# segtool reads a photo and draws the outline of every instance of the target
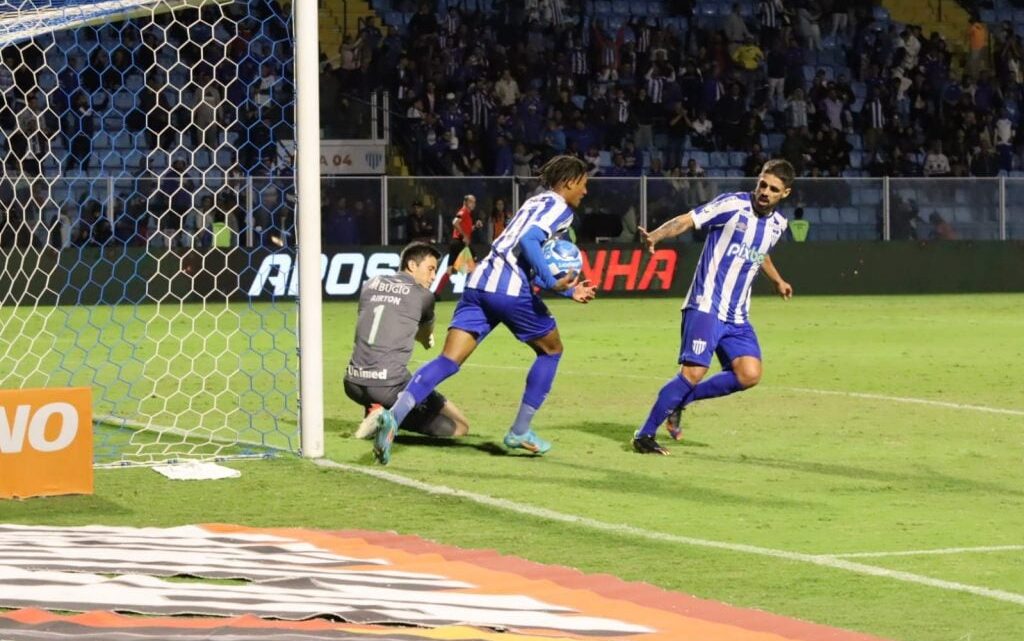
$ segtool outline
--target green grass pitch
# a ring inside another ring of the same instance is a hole
[[[584,306],[561,300],[551,301],[567,348],[554,387],[534,426],[555,448],[543,459],[504,453],[499,445],[518,404],[532,353],[499,328],[442,389],[471,419],[472,436],[458,442],[432,442],[401,435],[388,471],[402,476],[640,530],[815,555],[904,552],[1010,546],[1009,550],[860,557],[846,560],[969,586],[1024,596],[1024,390],[1019,364],[1024,361],[1024,295],[897,297],[798,297],[793,301],[757,297],[751,313],[764,351],[765,373],[761,386],[741,394],[696,404],[687,411],[685,438],[666,458],[632,454],[627,443],[663,382],[674,371],[678,345],[678,299],[606,299]],[[1018,638],[1024,628],[1024,604],[779,558],[653,540],[516,514],[455,498],[434,496],[358,474],[328,470],[284,454],[275,461],[229,463],[244,471],[240,480],[194,483],[169,482],[148,469],[98,470],[95,496],[0,503],[0,523],[164,525],[216,521],[254,525],[395,530],[461,546],[493,548],[537,561],[607,573],[713,599],[905,641],[1001,641]],[[344,396],[339,382],[349,353],[356,305],[325,304],[326,457],[339,462],[371,466],[370,443],[350,438],[361,414]],[[446,302],[438,307],[439,340],[454,305]],[[948,406],[897,401],[894,397],[956,404]],[[417,348],[413,358],[420,362],[436,353]]]

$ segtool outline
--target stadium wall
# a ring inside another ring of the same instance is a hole
[[[9,278],[0,282],[0,289],[27,293],[42,305],[138,304],[172,297],[179,300],[230,300],[293,298],[297,284],[294,255],[290,252],[250,251],[148,251],[144,248],[98,249],[7,256]],[[828,294],[890,294],[1024,291],[1024,242],[962,242],[878,242],[786,243],[773,250],[773,261],[801,295]],[[585,245],[585,273],[606,296],[684,296],[701,245],[687,243],[662,246],[652,257],[634,245]],[[321,257],[321,276],[326,300],[355,299],[361,283],[376,274],[392,272],[398,265],[398,247],[335,247],[325,249]],[[21,259],[38,264],[13,270],[8,261]],[[771,293],[770,285],[762,277],[755,291],[761,294]],[[47,286],[44,274],[54,273]]]

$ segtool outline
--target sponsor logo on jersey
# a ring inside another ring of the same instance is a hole
[[[744,259],[759,265],[762,264],[767,254],[758,251],[752,247],[745,243],[731,243],[727,249],[726,257],[737,256]]]
[[[367,380],[387,380],[388,376],[388,369],[372,370],[357,368],[349,365],[347,369],[348,375],[353,378]]]

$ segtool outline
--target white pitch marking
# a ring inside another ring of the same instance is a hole
[[[1024,551],[1024,545],[1005,545],[1003,546],[957,547],[919,550],[880,552],[845,553],[825,555],[834,558],[872,558],[929,555],[944,555],[966,553],[982,553],[1012,551]]]
[[[975,411],[1016,416],[1024,416],[1024,410],[1003,408],[908,397],[892,396],[879,394],[797,387],[777,386],[763,386],[788,391],[825,395],[841,396],[853,398],[915,404],[951,409]],[[593,376],[605,378],[620,378],[641,380],[664,381],[668,379],[668,374],[662,377],[647,375],[638,375],[590,371],[588,372],[562,372],[562,376]],[[464,363],[461,367],[471,367],[526,372],[527,368],[520,366],[508,366],[471,363]],[[422,363],[426,361],[416,361]]]
[[[435,495],[456,497],[491,507],[550,521],[561,522],[620,535],[698,547],[718,549],[811,564],[841,570],[980,596],[1024,606],[1024,594],[1015,593],[937,579],[930,577],[853,562],[825,555],[815,555],[742,544],[694,538],[648,530],[624,524],[609,523],[588,518],[440,485],[430,484],[379,469],[340,463],[324,459],[315,459],[314,463],[321,466],[367,475],[375,478]]]

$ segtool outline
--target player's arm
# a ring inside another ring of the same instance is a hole
[[[537,284],[544,288],[560,293],[566,292],[574,287],[578,279],[576,273],[571,271],[559,279],[555,279],[547,267],[543,255],[542,244],[548,240],[548,236],[542,228],[537,226],[532,226],[520,237],[519,244],[521,255],[533,270]]]
[[[644,227],[638,227],[641,243],[645,245],[649,252],[652,254],[657,243],[668,238],[673,238],[689,231],[695,228],[693,216],[693,211],[672,218],[652,232],[648,232]]]
[[[433,347],[434,343],[433,331],[434,327],[434,322],[432,318],[428,321],[425,321],[420,324],[416,335],[415,340],[421,344],[424,348],[429,349]]]
[[[433,332],[435,319],[434,308],[435,300],[433,294],[428,292],[423,301],[423,306],[419,324],[415,339],[418,342],[426,349],[431,349],[434,344]]]
[[[770,256],[766,255],[761,267],[765,274],[774,284],[778,293],[782,298],[787,300],[791,298],[793,294],[793,289],[791,285],[783,279],[771,260]]]

